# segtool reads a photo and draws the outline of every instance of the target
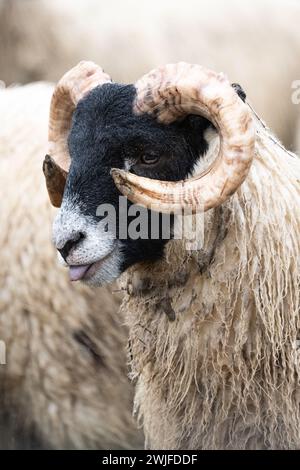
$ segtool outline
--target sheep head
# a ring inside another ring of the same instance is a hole
[[[185,181],[174,182],[154,180],[135,175],[120,169],[112,169],[112,175],[119,190],[133,202],[149,208],[157,207],[163,213],[181,212],[187,204],[195,212],[216,207],[228,199],[241,185],[248,173],[254,153],[254,130],[250,110],[239,98],[225,76],[214,72],[198,65],[179,63],[158,68],[145,75],[135,85],[137,92],[133,109],[136,114],[153,114],[159,122],[169,124],[189,114],[204,116],[212,122],[219,132],[221,140],[219,155],[209,169],[203,173]],[[49,156],[45,159],[43,168],[50,198],[54,206],[60,207],[65,180],[70,164],[70,157],[67,144],[67,139],[71,124],[72,115],[79,100],[95,87],[111,81],[110,77],[98,66],[90,62],[81,62],[64,76],[58,84],[52,98],[49,127]]]
[[[44,171],[51,200],[54,205],[61,207],[55,220],[53,232],[55,245],[69,267],[72,281],[81,279],[95,285],[110,282],[130,266],[141,261],[155,261],[163,256],[164,246],[172,236],[174,214],[186,207],[195,212],[217,207],[233,194],[244,180],[250,167],[254,151],[254,130],[250,110],[224,76],[200,67],[185,64],[171,65],[155,70],[133,85],[113,84],[100,68],[90,63],[82,63],[65,75],[59,83],[52,99],[49,132],[50,149],[44,163]],[[135,203],[145,206],[148,218],[144,225],[147,229],[154,213],[159,213],[158,234],[134,237],[129,232],[132,210]],[[205,173],[197,174],[197,164],[209,149],[211,131],[215,136],[220,133],[220,150],[216,160]],[[108,204],[115,210],[117,228],[104,233],[104,215],[97,210]],[[121,232],[120,221],[127,210],[125,237]],[[164,228],[168,223],[171,228],[170,235],[165,236]],[[122,193],[126,196],[125,209],[120,203]]]

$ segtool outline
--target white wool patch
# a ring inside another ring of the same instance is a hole
[[[204,131],[204,138],[208,144],[208,150],[205,155],[198,160],[193,169],[191,176],[195,176],[205,171],[208,167],[214,160],[218,154],[219,147],[220,143],[220,139],[217,131],[210,127]]]

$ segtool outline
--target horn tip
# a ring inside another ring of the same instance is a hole
[[[127,183],[128,172],[124,170],[115,168],[112,168],[110,172],[110,173],[113,178],[114,182],[117,187],[122,193],[124,196],[128,196],[132,193],[132,189],[130,187]]]
[[[43,163],[43,167],[42,167],[44,175],[46,176],[50,176],[53,174],[54,166],[54,162],[51,156],[47,154],[46,153]]]
[[[125,170],[116,168],[112,168],[110,171],[111,176],[115,179],[113,180],[123,181],[125,176],[127,172]]]

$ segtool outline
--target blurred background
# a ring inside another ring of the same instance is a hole
[[[91,59],[103,67],[116,81],[133,82],[153,67],[170,62],[183,61],[202,64],[228,74],[231,81],[240,83],[246,91],[249,99],[266,122],[288,147],[297,150],[296,133],[299,107],[291,102],[292,82],[300,78],[300,2],[296,0],[253,0],[249,1],[229,0],[151,0],[112,0],[108,2],[103,0],[0,0],[0,79],[7,85],[14,83],[26,83],[39,80],[57,81],[65,71],[82,59]]]
[[[50,0],[0,0],[0,186],[5,189],[0,200],[0,338],[7,345],[7,362],[0,366],[0,448],[134,448],[143,446],[143,438],[131,417],[133,388],[127,377],[126,352],[127,332],[117,312],[120,300],[110,287],[93,291],[69,282],[65,270],[55,266],[55,256],[50,234],[53,212],[50,207],[41,170],[42,161],[47,149],[48,110],[54,83],[70,68],[83,59],[93,60],[104,68],[115,81],[131,83],[153,68],[166,63],[182,61],[200,64],[226,73],[231,81],[240,83],[257,112],[288,148],[296,151],[300,150],[300,105],[292,97],[300,77],[300,0]]]

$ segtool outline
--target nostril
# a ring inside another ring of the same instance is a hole
[[[76,242],[77,242],[85,238],[85,234],[82,232],[78,232],[78,237]]]
[[[66,262],[66,259],[68,256],[72,248],[76,246],[79,242],[85,238],[85,234],[81,232],[78,232],[74,234],[73,237],[68,240],[62,248],[58,248],[58,250]]]

